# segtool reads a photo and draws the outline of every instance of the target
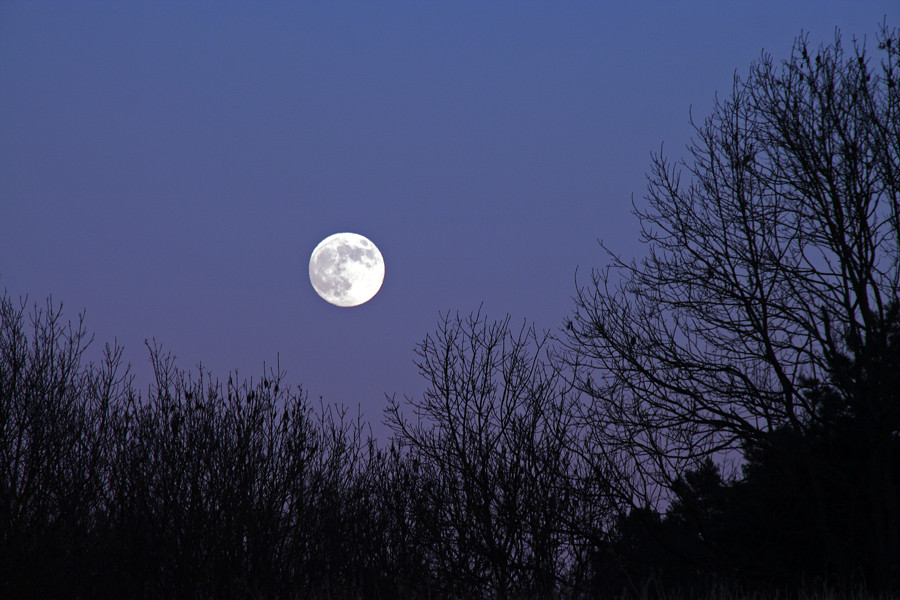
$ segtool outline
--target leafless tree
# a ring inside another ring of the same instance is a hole
[[[73,324],[63,320],[61,309],[50,302],[29,312],[27,302],[14,303],[4,294],[0,300],[0,595],[4,597],[148,597],[295,597],[362,598],[428,597],[428,572],[417,568],[415,543],[411,553],[385,553],[386,542],[397,550],[404,539],[403,526],[388,503],[413,499],[403,461],[379,450],[363,417],[323,402],[314,408],[302,391],[288,386],[280,369],[270,370],[257,380],[240,380],[235,372],[223,383],[198,367],[196,374],[178,369],[173,356],[154,344],[149,347],[154,379],[144,395],[135,390],[128,369],[121,366],[121,347],[107,347],[99,365],[84,360],[89,338],[81,319]]]
[[[127,387],[128,373],[120,368],[121,348],[106,346],[101,365],[87,364],[83,357],[91,341],[83,324],[83,315],[74,323],[62,320],[62,307],[48,299],[45,305],[29,306],[26,298],[17,304],[4,293],[0,300],[0,595],[11,597],[28,592],[53,596],[65,590],[74,595],[87,591],[78,577],[94,570],[99,550],[94,531],[108,503],[105,484],[109,471],[108,451],[113,435],[112,423],[108,417],[110,405],[119,402]]]
[[[124,588],[126,594],[142,593],[178,597],[221,597],[235,594],[283,597],[349,594],[364,589],[360,574],[369,573],[376,579],[384,572],[371,573],[370,564],[379,554],[382,533],[372,526],[371,490],[364,477],[374,445],[360,416],[352,420],[345,409],[322,404],[315,412],[303,392],[292,391],[277,368],[255,381],[242,380],[233,372],[224,384],[199,370],[197,378],[175,366],[173,357],[154,344],[149,348],[156,378],[145,399],[135,395],[120,411],[110,486],[112,497],[110,519],[116,525],[110,544],[123,579],[142,583],[142,590]]]
[[[414,414],[414,422],[404,416],[402,403],[392,400],[387,416],[400,448],[407,453],[409,467],[418,478],[419,512],[408,517],[427,541],[429,566],[447,586],[443,591],[470,597],[478,592],[487,597],[545,597],[570,583],[567,579],[578,546],[572,524],[581,507],[576,482],[578,471],[570,448],[574,431],[569,394],[545,357],[547,337],[538,335],[533,327],[511,328],[509,318],[490,323],[479,312],[465,318],[445,316],[436,331],[417,346],[418,368],[430,385],[421,399],[406,399]]]
[[[813,49],[804,35],[797,39],[790,58],[780,64],[764,53],[745,79],[736,77],[730,97],[717,101],[711,116],[698,126],[686,160],[674,163],[661,154],[653,157],[645,207],[635,209],[649,253],[641,261],[628,261],[609,251],[612,264],[578,287],[574,314],[563,338],[566,350],[561,356],[576,386],[591,400],[584,409],[593,446],[607,464],[620,465],[621,494],[635,505],[665,506],[665,492],[687,468],[699,466],[704,458],[767,443],[767,434],[782,427],[800,431],[819,418],[815,394],[808,394],[805,382],[829,380],[829,360],[840,354],[856,353],[878,334],[890,304],[897,299],[900,264],[900,31],[883,26],[878,37],[878,59],[872,57],[860,40],[847,50],[838,32],[832,44]],[[900,425],[888,419],[884,398],[869,403],[871,434],[881,441],[872,448],[871,487],[872,521],[866,526],[884,531],[881,549],[896,556],[898,496],[889,479],[897,466],[884,463],[892,453],[880,453]],[[814,477],[809,496],[810,511],[821,508]]]

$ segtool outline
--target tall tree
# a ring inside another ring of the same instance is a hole
[[[577,290],[575,311],[564,338],[564,359],[575,383],[591,400],[584,406],[590,435],[605,464],[621,465],[622,496],[636,505],[663,505],[679,476],[709,457],[773,443],[768,433],[777,430],[804,431],[820,418],[815,395],[808,394],[804,381],[830,381],[836,356],[854,354],[854,369],[872,373],[878,353],[856,351],[876,347],[889,305],[898,297],[900,262],[900,31],[883,26],[878,37],[878,59],[872,58],[861,41],[846,49],[838,32],[832,44],[813,49],[804,35],[797,39],[790,57],[779,64],[765,53],[744,79],[736,77],[730,97],[717,101],[711,116],[698,126],[686,160],[674,163],[661,154],[653,157],[645,208],[635,208],[649,252],[642,261],[626,261],[610,251],[611,265]],[[868,525],[896,529],[897,494],[886,479],[894,468],[873,452],[869,490],[878,521]],[[821,479],[804,483],[811,506],[823,501]],[[889,427],[863,435],[896,436]],[[894,495],[884,501],[875,497],[885,489]]]

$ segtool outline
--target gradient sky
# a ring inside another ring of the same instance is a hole
[[[440,312],[482,310],[490,317],[532,321],[541,329],[556,331],[572,309],[576,266],[583,276],[606,263],[599,238],[628,256],[641,255],[630,201],[642,202],[651,155],[664,143],[668,155],[680,158],[690,138],[689,110],[700,120],[764,49],[786,59],[795,36],[806,30],[814,44],[831,41],[837,25],[847,38],[867,36],[870,49],[882,18],[897,26],[900,13],[894,2],[480,2],[0,2],[0,289],[41,302],[51,293],[71,319],[83,310],[97,346],[117,338],[142,388],[150,381],[146,338],[155,338],[188,370],[201,364],[223,379],[231,368],[254,378],[278,356],[290,382],[304,386],[312,398],[347,404],[379,422],[386,394],[420,395],[425,386],[413,363],[413,346],[437,326]],[[311,251],[323,238],[338,231],[360,232],[378,245],[386,261],[385,285],[371,302],[348,310],[326,304],[311,287],[306,272]]]

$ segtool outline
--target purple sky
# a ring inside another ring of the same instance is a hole
[[[88,2],[33,3],[0,1],[0,288],[41,301],[51,293],[71,319],[85,309],[87,325],[101,343],[117,338],[143,387],[150,378],[144,339],[156,337],[186,369],[201,363],[222,379],[230,368],[255,377],[279,355],[290,381],[329,401],[361,406],[366,417],[379,422],[386,394],[419,395],[425,386],[413,363],[413,346],[437,325],[439,312],[483,310],[492,318],[530,319],[540,328],[556,331],[571,310],[576,266],[584,274],[605,263],[598,238],[629,255],[641,253],[630,202],[643,196],[650,154],[665,141],[667,153],[678,158],[690,137],[689,108],[700,120],[709,112],[716,92],[727,96],[734,72],[743,74],[764,48],[780,59],[788,56],[793,39],[804,29],[816,45],[832,40],[835,25],[849,37],[867,35],[870,49],[883,16],[896,26],[899,12],[894,2],[294,2],[290,3]],[[338,308],[323,302],[308,283],[309,253],[325,237],[340,230],[365,234],[382,250],[386,264],[385,284],[373,301],[356,308]]]

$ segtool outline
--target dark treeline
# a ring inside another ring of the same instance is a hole
[[[900,595],[900,32],[884,25],[878,37],[879,61],[870,58],[862,44],[810,47],[802,36],[781,66],[765,55],[697,130],[686,161],[675,164],[654,156],[645,209],[636,210],[650,252],[640,263],[618,258],[577,289],[574,311],[557,336],[480,315],[446,315],[416,348],[415,361],[428,386],[421,398],[388,398],[384,415],[392,437],[376,443],[365,420],[340,407],[313,402],[277,368],[249,380],[181,370],[159,345],[148,345],[154,378],[147,390],[137,390],[118,346],[107,346],[99,363],[85,360],[90,337],[82,321],[69,322],[56,305],[0,298],[0,598],[548,598],[795,597],[814,592],[871,597]]]

